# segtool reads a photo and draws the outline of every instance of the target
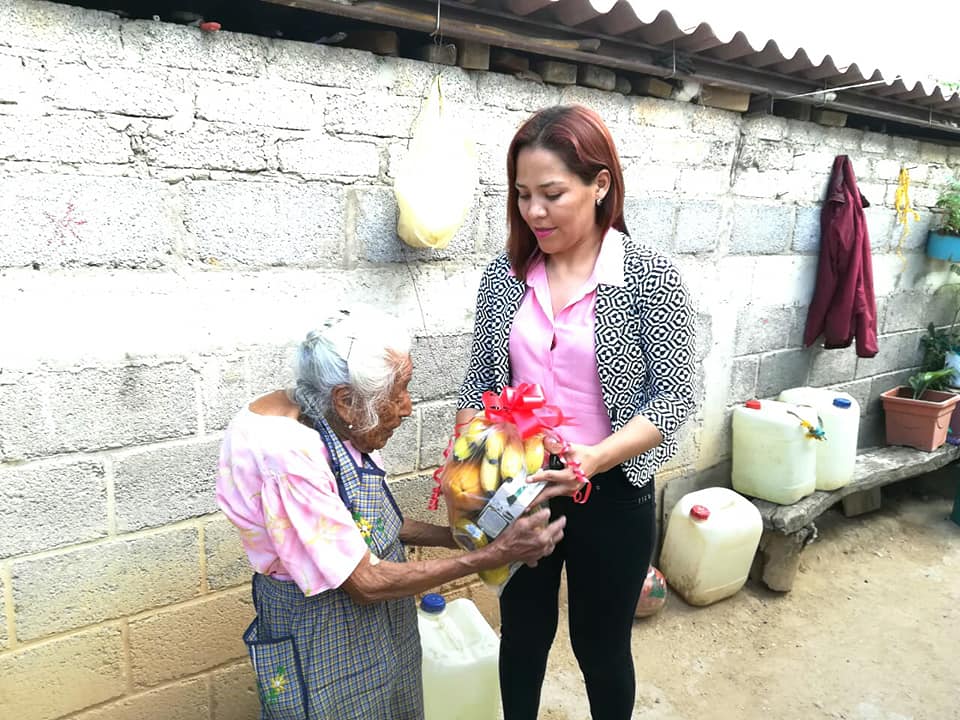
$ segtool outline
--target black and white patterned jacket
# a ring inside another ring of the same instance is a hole
[[[693,408],[693,318],[689,299],[679,273],[673,263],[659,252],[614,231],[604,241],[621,239],[624,249],[624,287],[600,283],[597,287],[595,341],[603,401],[615,433],[637,415],[643,415],[659,429],[664,439],[661,445],[621,464],[630,482],[639,487],[649,484],[655,473],[676,451],[676,432]],[[509,333],[528,286],[512,274],[506,253],[502,253],[485,268],[478,291],[473,344],[469,367],[459,395],[459,408],[482,409],[482,392],[490,390],[498,393],[512,381],[509,360]]]

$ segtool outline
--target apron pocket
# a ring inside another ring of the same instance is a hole
[[[307,697],[303,683],[302,668],[298,651],[292,636],[264,641],[259,638],[258,618],[253,620],[243,637],[248,649],[257,679],[259,696],[263,712],[262,716],[263,720],[306,720],[308,716]]]

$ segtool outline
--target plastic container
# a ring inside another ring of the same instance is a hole
[[[742,588],[748,576],[760,539],[763,527],[761,515],[753,503],[729,488],[715,487],[689,493],[681,498],[670,513],[663,547],[660,558],[660,567],[670,586],[689,604],[699,606],[711,604],[734,594]]]
[[[820,388],[801,387],[782,391],[778,400],[792,404],[812,406],[818,414],[825,432],[825,441],[816,443],[816,490],[832,491],[847,485],[853,478],[856,462],[860,417],[860,407],[856,399],[846,393]]]
[[[821,442],[813,437],[810,430],[818,427],[817,415],[813,408],[774,401],[752,400],[733,409],[733,431],[732,482],[734,490],[747,495],[783,505],[789,505],[816,491],[816,474],[817,444]]]
[[[422,598],[418,612],[418,622],[421,641],[425,716],[425,720],[497,720],[500,704],[500,694],[498,672],[499,638],[471,600],[462,597],[447,603],[441,594],[428,594]]]

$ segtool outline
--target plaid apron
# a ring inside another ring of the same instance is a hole
[[[423,703],[420,644],[415,603],[412,597],[364,605],[356,604],[343,589],[333,589],[307,598],[295,583],[275,580],[265,575],[253,575],[253,596],[257,616],[244,636],[258,680],[263,720],[423,720]],[[360,466],[323,420],[316,427],[329,452],[331,468],[337,480],[339,495],[356,520],[373,554],[390,562],[406,562],[405,551],[398,537],[403,517],[385,482],[385,475],[365,454]]]

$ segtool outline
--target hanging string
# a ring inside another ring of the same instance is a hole
[[[903,225],[897,248],[897,255],[901,261],[903,270],[906,270],[907,262],[903,250],[905,240],[908,234],[908,228],[911,215],[914,222],[920,222],[920,214],[912,207],[909,195],[909,187],[910,181],[908,168],[901,167],[898,179],[898,184],[895,195],[895,207],[897,214],[897,223]]]

